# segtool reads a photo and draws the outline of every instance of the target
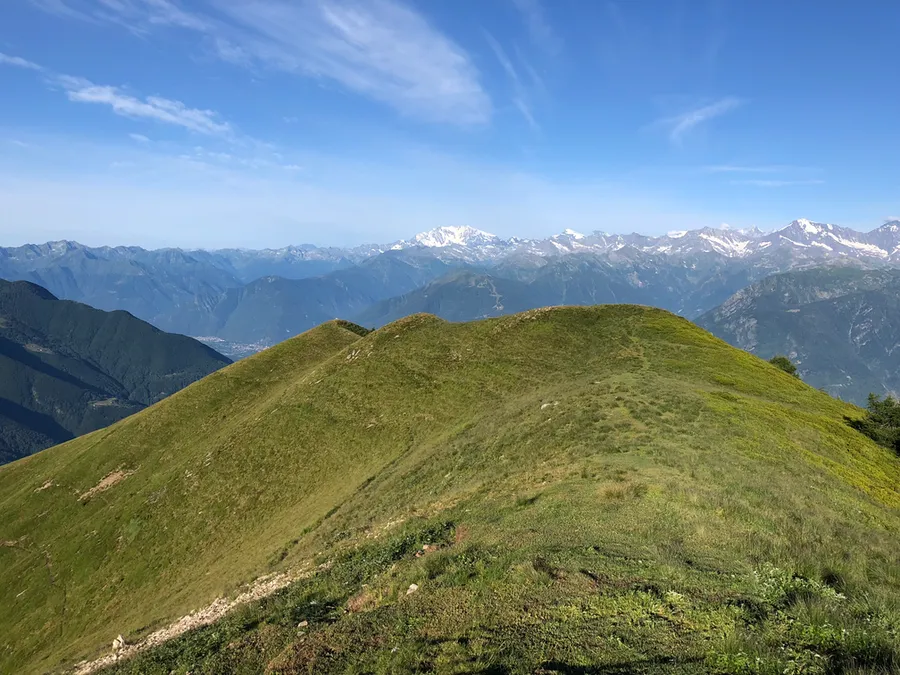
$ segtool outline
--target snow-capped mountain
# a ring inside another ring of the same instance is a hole
[[[844,228],[831,224],[815,223],[804,218],[792,222],[786,227],[763,238],[761,242],[776,248],[780,246],[790,247],[803,255],[828,258],[837,256],[866,257],[885,259],[889,257],[890,253],[870,241],[871,233],[861,233],[848,228]]]
[[[707,227],[698,230],[669,232],[666,236],[654,238],[637,235],[630,235],[634,246],[640,236],[641,245],[639,246],[643,251],[663,255],[684,255],[700,253],[714,253],[728,257],[742,257],[748,254],[754,241],[753,237],[736,230],[711,228]]]
[[[517,245],[518,238],[504,239],[493,234],[468,226],[444,226],[420,233],[408,240],[403,240],[384,246],[381,250],[404,250],[416,248],[426,249],[433,257],[449,262],[481,263],[502,257]]]
[[[518,299],[527,306],[568,302],[646,302],[693,317],[718,305],[739,289],[770,274],[846,262],[865,269],[900,267],[900,221],[888,222],[868,233],[800,218],[775,231],[743,230],[727,227],[672,231],[660,236],[566,229],[545,238],[504,238],[467,226],[438,228],[392,243],[333,248],[301,244],[266,250],[146,250],[139,247],[89,247],[66,241],[0,249],[0,278],[36,282],[61,298],[81,301],[104,310],[123,309],[168,331],[211,336],[239,343],[274,342],[333,316],[353,316],[367,306],[412,292],[438,278],[467,270],[528,286],[528,293]],[[452,302],[462,302],[466,294],[460,291]]]
[[[651,255],[677,260],[699,255],[711,255],[750,262],[777,259],[779,269],[816,261],[847,258],[874,262],[900,264],[900,221],[890,221],[867,233],[834,225],[798,219],[780,229],[766,233],[756,229],[711,228],[671,231],[661,237],[638,234],[610,234],[602,231],[584,232],[568,229],[543,239],[505,238],[468,226],[440,227],[417,234],[408,239],[386,244],[365,244],[350,248],[324,247],[302,244],[264,250],[224,249],[215,251],[167,249],[149,251],[136,247],[86,247],[68,240],[0,250],[0,273],[3,267],[23,268],[53,266],[78,258],[111,260],[148,266],[177,263],[183,265],[207,263],[244,281],[272,274],[292,278],[325,272],[358,263],[385,252],[419,250],[420,254],[448,262],[479,264],[493,264],[503,261],[544,259],[572,254],[609,254],[627,247]]]
[[[511,256],[551,257],[579,253],[605,254],[627,246],[649,254],[678,258],[702,254],[713,254],[725,257],[751,260],[772,257],[795,259],[799,262],[846,258],[900,263],[900,221],[891,221],[868,233],[799,218],[778,230],[766,233],[757,228],[741,229],[707,227],[695,230],[672,231],[662,236],[651,236],[634,233],[625,235],[595,231],[588,234],[569,229],[544,239],[505,239],[468,227],[438,228],[394,244],[389,248],[400,249],[423,247],[446,249],[451,258],[484,261],[504,259]]]
[[[457,227],[439,227],[416,235],[412,240],[413,245],[438,248],[452,246],[478,247],[496,244],[503,241],[495,235],[467,226]]]
[[[886,222],[880,227],[867,234],[867,242],[888,253],[889,257],[894,258],[900,253],[900,220],[892,220]]]

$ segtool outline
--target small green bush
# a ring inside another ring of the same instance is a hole
[[[798,373],[796,365],[786,356],[782,355],[777,355],[769,360],[769,363],[789,374],[799,379],[800,377]]]
[[[871,392],[868,399],[867,414],[863,419],[848,419],[848,423],[854,428],[861,432],[882,446],[889,448],[900,454],[900,401],[889,395],[883,399]]]

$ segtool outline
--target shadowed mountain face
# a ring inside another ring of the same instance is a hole
[[[7,462],[107,425],[152,404],[228,363],[228,359],[188,337],[165,333],[123,311],[103,312],[79,303],[59,300],[44,289],[28,282],[0,282],[0,462]]]
[[[348,253],[355,262],[328,249],[293,248],[280,251],[183,251],[175,249],[148,251],[136,247],[90,248],[71,242],[57,243],[0,250],[0,278],[29,281],[50,289],[57,297],[78,301],[105,310],[123,309],[165,331],[217,339],[210,344],[233,344],[233,353],[243,355],[288,338],[333,318],[352,316],[379,301],[408,292],[466,263],[459,261],[447,262],[422,249],[375,251],[373,257],[363,258],[362,252]]]
[[[845,267],[832,267],[775,275],[741,290],[720,306],[699,318],[698,324],[734,345],[765,358],[785,354],[796,363],[800,374],[805,381],[843,399],[863,404],[871,391],[880,395],[900,392],[900,270],[863,270]]]
[[[189,307],[171,317],[163,326],[200,336],[215,336],[228,341],[241,343],[256,342],[265,345],[275,344],[331,319],[351,317],[380,300],[408,292],[445,273],[451,266],[430,256],[418,257],[402,251],[391,251],[374,257],[357,265],[321,276],[302,279],[286,279],[279,277],[264,277],[238,288],[230,289],[202,311]]]
[[[110,673],[146,673],[549,672],[726,672],[788,672],[797,663],[821,664],[822,672],[890,672],[900,657],[896,638],[900,460],[845,423],[861,412],[665,311],[631,305],[542,309],[471,323],[450,323],[419,313],[372,332],[332,321],[223,369],[111,427],[0,468],[0,607],[0,672],[40,673],[106,654],[119,633],[129,644],[263,575],[286,573],[290,585],[209,625],[128,660],[107,659]]]
[[[743,267],[731,267],[715,254],[700,254],[688,265],[672,266],[659,256],[632,250],[620,250],[604,255],[578,253],[548,260],[537,266],[501,265],[488,271],[456,271],[401,296],[377,302],[355,316],[355,320],[366,326],[380,326],[415,312],[429,312],[451,321],[463,321],[500,316],[539,307],[561,305],[591,305],[609,303],[634,303],[659,307],[688,316],[693,316],[714,306],[745,285],[755,272]]]

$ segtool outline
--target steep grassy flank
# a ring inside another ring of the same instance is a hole
[[[900,461],[846,425],[842,417],[860,413],[664,311],[632,306],[538,310],[494,320],[454,325],[426,315],[409,317],[361,338],[333,322],[215,374],[152,408],[111,428],[0,469],[0,541],[0,620],[0,671],[35,672],[102,651],[119,632],[133,639],[261,573],[284,567],[325,565],[316,575],[207,629],[197,631],[119,667],[130,672],[394,672],[415,669],[448,672],[599,672],[668,671],[783,672],[787,662],[887,670],[899,664],[896,627],[900,600]],[[77,497],[117,470],[125,479],[86,500]]]
[[[80,303],[60,300],[43,288],[27,282],[0,281],[0,463],[7,462],[105,426],[159,400],[227,364],[230,360],[192,339],[182,335],[167,334],[125,312],[104,312]]]

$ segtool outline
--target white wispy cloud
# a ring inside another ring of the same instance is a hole
[[[751,176],[768,174],[778,176],[773,178],[734,178],[728,182],[733,185],[740,185],[771,188],[821,184],[825,181],[818,177],[822,175],[821,169],[813,167],[807,167],[787,165],[755,165],[725,164],[702,167],[701,171],[726,176],[735,176],[746,175]]]
[[[687,134],[700,125],[724,114],[742,105],[744,101],[735,97],[726,97],[716,102],[693,109],[673,117],[665,118],[657,121],[656,125],[667,129],[671,141],[679,146]]]
[[[740,180],[730,181],[734,185],[745,185],[759,187],[782,187],[808,185],[814,185],[823,184],[824,180],[818,179],[786,180],[746,179],[748,180]]]
[[[518,72],[505,51],[492,34],[485,30],[484,35],[494,54],[511,83],[513,88],[512,103],[533,129],[538,129],[539,127],[533,113],[527,88],[520,77]]]
[[[135,133],[129,133],[129,137],[133,140],[140,143],[149,143],[150,139],[146,136],[141,134]]]
[[[0,53],[0,65],[6,65],[30,70],[39,71],[44,69],[38,64],[20,57],[12,56],[2,53]]]
[[[0,153],[0,198],[9,227],[0,228],[0,245],[71,238],[94,244],[133,243],[156,246],[275,246],[305,242],[329,245],[395,240],[434,226],[464,223],[508,235],[541,236],[570,227],[577,230],[609,226],[622,231],[659,221],[676,230],[722,222],[724,213],[701,213],[663,193],[649,192],[627,183],[590,179],[572,182],[549,180],[516,166],[495,165],[387,143],[377,157],[364,159],[316,153],[292,154],[268,166],[263,155],[255,162],[235,148],[231,162],[213,158],[215,138],[199,150],[159,142],[149,146],[54,136],[39,136],[31,140],[55,161],[40,166],[18,162],[12,153]]]
[[[429,23],[421,13],[397,0],[257,0],[248,3],[229,0],[208,0],[216,11],[216,15],[187,11],[171,0],[57,0],[47,7],[47,0],[37,0],[38,6],[56,13],[67,13],[125,25],[135,32],[145,32],[161,25],[195,31],[220,59],[239,65],[263,64],[267,67],[332,82],[354,92],[392,106],[404,115],[428,121],[461,125],[480,125],[489,121],[493,110],[490,97],[481,84],[478,70],[464,49]]]
[[[221,120],[215,111],[192,108],[180,101],[169,99],[159,96],[149,96],[142,99],[122,91],[119,87],[107,85],[98,85],[83,77],[55,73],[40,65],[16,56],[0,54],[0,64],[12,65],[42,73],[50,86],[62,88],[71,102],[106,105],[117,115],[137,119],[149,119],[185,128],[203,134],[210,135],[229,136],[234,131],[229,123]],[[133,139],[145,142],[150,140],[139,134],[130,134]],[[106,3],[118,2],[126,0],[102,0]]]
[[[236,3],[217,0],[217,7],[243,28],[235,40],[243,51],[276,68],[334,81],[348,89],[391,105],[404,114],[432,121],[465,125],[486,123],[491,117],[491,100],[480,84],[478,71],[464,50],[429,24],[425,17],[408,7],[392,0],[307,0],[299,3],[282,0],[263,0],[253,3]]]
[[[176,26],[189,29],[205,31],[210,30],[212,23],[207,19],[194,13],[183,10],[176,4],[167,0],[139,0],[126,3],[133,6],[143,5],[147,7],[150,13],[149,23]],[[100,0],[114,7],[126,0]],[[139,8],[134,10],[136,15],[140,12]]]
[[[547,19],[542,6],[540,0],[512,0],[513,4],[521,14],[527,28],[532,41],[543,50],[551,54],[556,54],[561,50],[562,42]]]
[[[96,23],[97,21],[90,13],[83,11],[72,6],[68,0],[29,0],[30,4],[39,9],[50,14],[66,18],[71,18]]]
[[[710,173],[775,173],[793,170],[799,168],[785,165],[761,165],[757,166],[751,165],[715,165],[704,167],[703,170]]]
[[[10,144],[20,148],[27,148],[31,147],[29,144],[17,139],[9,139],[6,141]]]
[[[50,14],[65,18],[71,18],[94,23],[106,22],[118,24],[137,34],[145,34],[152,25],[168,25],[197,30],[205,30],[209,28],[207,20],[199,15],[183,10],[175,3],[168,0],[29,0],[31,5]]]
[[[64,88],[70,101],[84,103],[106,105],[110,107],[115,114],[131,118],[143,118],[183,127],[202,134],[219,135],[227,135],[233,130],[227,122],[219,121],[218,116],[214,111],[191,108],[179,101],[156,96],[150,96],[143,99],[124,93],[117,87],[106,85],[97,85],[85,79],[63,75],[54,78]]]
[[[517,96],[513,98],[513,104],[533,130],[539,130],[540,126],[537,122],[532,112],[530,105],[521,97]]]

